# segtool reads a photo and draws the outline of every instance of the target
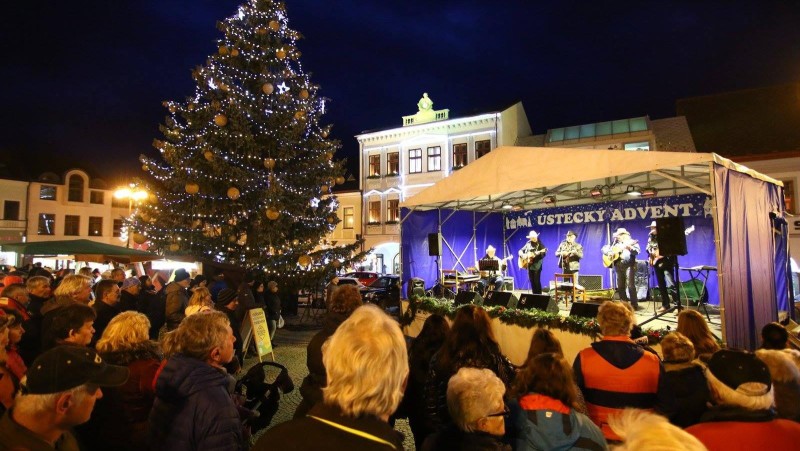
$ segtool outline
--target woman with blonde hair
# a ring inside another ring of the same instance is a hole
[[[684,309],[678,316],[676,330],[688,338],[693,343],[695,351],[695,357],[705,360],[721,348],[720,347],[709,328],[707,322],[699,312],[694,310]]]
[[[135,450],[147,448],[148,417],[155,398],[153,382],[162,360],[161,352],[157,343],[149,340],[150,323],[146,316],[134,311],[127,311],[119,314],[111,320],[96,345],[97,354],[108,363],[128,367],[130,376],[125,384],[119,387],[111,387],[103,388],[103,397],[96,402],[95,409],[89,421],[78,428],[81,437],[89,449],[106,449]]]
[[[197,286],[194,290],[185,310],[185,315],[189,316],[196,313],[214,310],[214,303],[209,290],[203,286]]]

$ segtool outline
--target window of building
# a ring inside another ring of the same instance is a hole
[[[491,144],[490,140],[475,141],[475,147],[476,159],[481,157],[487,154],[491,151]]]
[[[4,203],[3,215],[3,219],[8,220],[19,220],[20,205],[20,201],[14,201],[6,200]]]
[[[56,200],[57,187],[50,185],[41,185],[40,190],[40,196],[39,194],[41,200]]]
[[[103,191],[95,190],[91,190],[90,193],[90,203],[95,204],[104,204],[104,200],[105,194]]]
[[[427,147],[427,169],[429,172],[434,171],[441,171],[441,146],[436,146],[434,147]]]
[[[387,202],[387,222],[399,222],[399,199],[389,199]]]
[[[370,201],[369,204],[369,213],[368,222],[372,224],[380,223],[381,219],[381,201]]]
[[[343,207],[343,229],[354,229],[354,207]]]
[[[74,174],[69,177],[68,188],[68,201],[73,202],[83,202],[84,188],[84,179],[80,175]]]
[[[392,152],[387,154],[387,175],[394,175],[399,174],[399,152]]]
[[[649,141],[645,141],[641,142],[625,143],[624,145],[624,149],[634,151],[650,151],[650,145]]]
[[[421,167],[422,159],[422,153],[421,149],[409,149],[409,173],[418,173],[422,172],[422,165]]]
[[[369,177],[375,177],[380,176],[380,154],[376,155],[369,155]]]
[[[103,218],[101,217],[89,217],[89,236],[102,236]]]
[[[38,235],[55,235],[55,214],[49,214],[43,213],[39,215],[38,222]]]
[[[797,215],[797,210],[795,207],[795,185],[794,180],[781,180],[784,185],[784,196],[785,206],[786,212],[793,215]]]
[[[64,226],[64,236],[78,236],[80,233],[80,216],[74,215],[65,215]]]
[[[453,168],[461,168],[467,164],[467,143],[461,143],[459,144],[453,144]]]
[[[115,237],[121,237],[122,233],[123,224],[123,220],[121,219],[114,219],[113,222],[113,227],[112,236]]]
[[[111,201],[112,207],[119,208],[125,208],[127,209],[129,205],[129,198],[119,198],[115,196],[111,196],[112,203]]]

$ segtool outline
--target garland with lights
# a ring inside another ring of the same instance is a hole
[[[168,114],[160,128],[164,137],[153,142],[161,158],[139,157],[147,176],[138,183],[151,193],[149,201],[138,206],[128,223],[140,240],[150,242],[150,249],[169,255],[181,255],[238,265],[263,272],[271,279],[283,280],[284,285],[308,286],[363,258],[362,241],[346,246],[320,245],[340,221],[336,214],[339,204],[331,188],[345,182],[343,162],[333,160],[340,142],[328,138],[332,126],[319,124],[328,100],[318,95],[319,89],[303,69],[297,44],[302,35],[289,27],[284,3],[270,0],[249,0],[232,16],[217,24],[223,34],[205,64],[191,71],[196,84],[195,93],[182,101],[163,101]]]
[[[556,313],[551,313],[540,310],[509,309],[501,306],[485,307],[485,309],[491,318],[497,318],[504,324],[515,325],[527,328],[542,327],[561,330],[584,335],[597,339],[600,335],[599,325],[595,319],[575,316],[562,316]],[[407,310],[400,316],[400,326],[409,326],[414,320],[418,311],[445,316],[451,319],[455,318],[456,310],[460,307],[454,307],[452,301],[443,298],[427,297],[412,297],[409,301]],[[649,344],[657,344],[669,331],[665,329],[644,329],[643,333],[648,337]]]

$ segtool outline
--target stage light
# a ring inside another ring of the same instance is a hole
[[[504,210],[509,210],[513,209],[513,206],[511,204],[507,203],[503,203],[502,207],[500,207]]]
[[[512,211],[519,211],[523,210],[524,206],[520,204],[516,204],[512,206]]]
[[[603,187],[599,185],[597,185],[590,191],[590,195],[594,198],[602,197],[603,195]]]
[[[542,199],[544,203],[549,205],[557,203],[556,202],[556,197],[551,195],[552,196],[546,196]]]
[[[629,185],[626,190],[626,194],[630,196],[638,197],[642,195],[641,189],[637,186],[631,185]]]
[[[652,187],[646,187],[641,189],[641,196],[644,197],[654,197],[657,195],[658,191],[656,188]]]

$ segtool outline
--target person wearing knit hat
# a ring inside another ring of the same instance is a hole
[[[710,450],[723,449],[793,449],[800,440],[800,423],[784,419],[778,419],[774,410],[774,397],[771,377],[767,365],[750,352],[734,350],[720,350],[713,354],[707,365],[705,373],[712,399],[717,404],[702,416],[699,423],[685,430],[695,436]]]
[[[214,305],[215,309],[225,314],[228,318],[236,340],[234,344],[235,350],[236,362],[229,367],[234,368],[243,361],[243,353],[241,331],[241,326],[242,322],[238,319],[236,312],[238,304],[237,292],[229,288],[225,288],[220,291]],[[233,371],[228,371],[232,373]]]
[[[174,273],[174,280],[164,288],[166,295],[166,306],[165,311],[167,330],[170,331],[176,329],[185,316],[184,312],[189,300],[188,294],[186,290],[190,283],[190,274],[184,268],[179,268]]]
[[[121,312],[127,311],[136,310],[141,286],[141,281],[136,277],[129,277],[122,282],[121,291],[119,306]]]

